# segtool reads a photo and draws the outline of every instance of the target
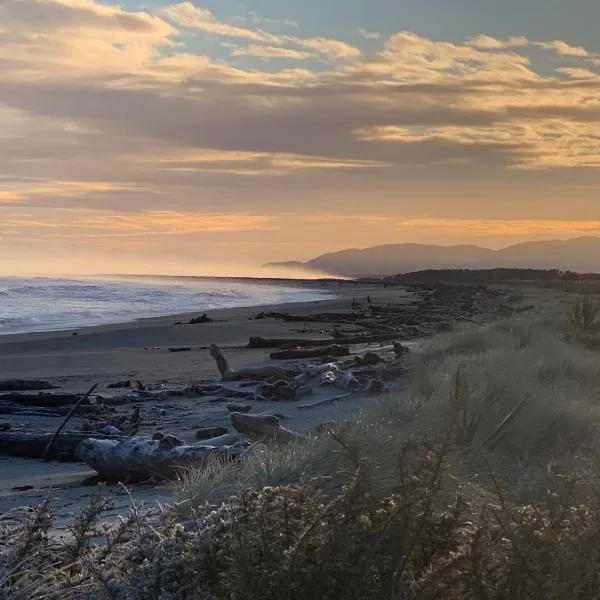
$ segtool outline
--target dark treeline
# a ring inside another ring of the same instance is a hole
[[[494,268],[492,269],[442,269],[438,270],[432,269],[395,275],[383,278],[377,281],[393,285],[398,285],[418,283],[449,282],[483,284],[490,284],[509,281],[581,281],[600,280],[600,273],[578,273],[571,271],[564,271],[556,269]],[[362,281],[373,281],[370,279]]]

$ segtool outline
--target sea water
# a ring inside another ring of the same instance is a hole
[[[143,277],[127,279],[85,279],[0,277],[0,335],[18,333],[62,330],[87,326],[130,322],[141,318],[182,313],[199,313],[224,308],[265,305],[326,299],[332,296],[322,290],[290,285],[212,280],[201,278]]]

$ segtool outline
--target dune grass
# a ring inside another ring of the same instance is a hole
[[[558,292],[533,291],[529,299],[538,309],[523,315],[434,337],[413,357],[407,393],[383,398],[350,422],[337,425],[314,439],[282,446],[256,445],[247,460],[234,464],[214,464],[205,470],[189,473],[177,489],[175,505],[167,510],[144,514],[136,510],[113,529],[104,530],[97,524],[107,505],[97,499],[77,522],[68,544],[51,538],[51,513],[46,505],[22,517],[0,520],[0,599],[28,598],[209,599],[463,599],[555,599],[600,597],[600,510],[598,444],[600,429],[600,355],[581,343],[582,336],[594,339],[595,329],[583,331],[573,317],[583,301]]]

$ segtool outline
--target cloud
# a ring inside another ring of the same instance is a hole
[[[32,230],[40,228],[46,230],[45,235],[54,235],[58,232],[64,235],[83,237],[113,236],[117,237],[128,236],[171,235],[183,235],[197,233],[236,233],[240,232],[272,229],[277,220],[274,216],[243,213],[201,213],[163,210],[145,211],[134,214],[121,214],[95,210],[86,210],[63,209],[55,212],[55,217],[40,221],[28,214],[18,214],[2,223],[5,234],[20,235],[23,229]]]
[[[557,40],[549,42],[534,42],[534,45],[542,49],[554,52],[560,56],[565,57],[581,58],[590,56],[590,53],[585,48],[571,45],[563,41]]]
[[[527,47],[531,42],[525,37],[512,37],[502,40],[481,34],[467,40],[467,45],[483,50],[497,50],[511,48]]]
[[[360,36],[364,38],[369,40],[380,39],[382,36],[382,34],[378,32],[373,32],[362,28],[358,28],[357,30]]]
[[[560,67],[555,70],[558,72],[564,74],[573,79],[595,79],[600,77],[600,75],[589,70],[581,68],[576,68]]]
[[[600,164],[600,82],[592,67],[594,55],[575,50],[565,42],[528,42],[520,37],[497,40],[486,35],[455,42],[432,40],[407,30],[382,39],[380,49],[370,54],[340,40],[274,34],[221,22],[211,13],[189,3],[172,4],[154,14],[98,4],[90,0],[6,0],[0,6],[0,106],[0,157],[4,178],[0,179],[0,220],[5,225],[14,206],[32,213],[32,223],[51,222],[53,210],[100,210],[95,226],[109,232],[113,215],[126,215],[111,227],[133,227],[137,218],[144,231],[167,231],[178,218],[208,235],[222,227],[245,235],[246,227],[270,227],[264,216],[295,210],[300,203],[316,213],[333,205],[356,216],[356,208],[379,203],[391,215],[397,205],[438,208],[451,200],[460,203],[465,186],[480,185],[467,211],[486,215],[491,209],[484,200],[495,193],[502,207],[518,196],[503,190],[510,182],[527,182],[529,193],[555,197],[555,211],[563,216],[575,207],[560,200],[555,182],[596,183]],[[188,31],[193,29],[249,45],[233,49],[233,56],[247,56],[243,68],[222,59],[195,53]],[[292,69],[294,61],[316,54],[320,60]],[[590,191],[577,210],[593,213]],[[516,211],[534,210],[531,203],[519,201]],[[258,59],[274,57],[291,63],[266,63]],[[215,220],[216,215],[234,214],[230,221]],[[538,69],[540,53],[545,53],[544,70]],[[536,60],[528,56],[534,43]],[[289,243],[282,234],[277,243]]]
[[[334,58],[346,59],[360,56],[360,50],[344,42],[326,38],[302,38],[294,36],[270,34],[261,30],[254,30],[235,26],[216,20],[214,16],[209,10],[196,8],[190,1],[177,4],[170,5],[162,9],[162,14],[170,21],[181,27],[195,29],[219,36],[247,39],[256,42],[274,45],[283,45],[291,43]],[[290,58],[297,58],[297,55]]]
[[[344,42],[332,39],[322,38],[312,38],[308,39],[294,38],[288,38],[298,45],[308,48],[325,55],[335,58],[346,59],[359,57],[362,53],[359,49]]]
[[[313,57],[313,53],[281,47],[265,46],[254,45],[247,47],[237,47],[232,51],[231,56],[245,56],[269,59],[274,58],[278,58],[296,60],[304,60]]]
[[[162,11],[162,15],[170,21],[181,27],[200,30],[210,34],[228,37],[248,39],[253,41],[277,44],[284,44],[284,38],[263,32],[240,27],[217,21],[209,10],[197,8],[191,2],[184,2],[167,6]]]

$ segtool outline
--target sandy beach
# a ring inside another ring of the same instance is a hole
[[[284,311],[299,315],[320,312],[352,312],[352,298],[364,304],[368,295],[375,304],[406,303],[411,296],[404,289],[345,284],[321,283],[318,288],[336,295],[334,299],[260,307],[249,307],[209,311],[212,322],[193,325],[179,323],[197,317],[198,313],[146,319],[133,323],[103,326],[56,332],[9,335],[0,337],[0,372],[5,379],[44,379],[56,386],[60,392],[82,393],[97,382],[99,395],[108,397],[124,393],[106,386],[122,380],[140,380],[150,391],[219,380],[219,372],[207,349],[212,344],[220,345],[233,368],[265,364],[271,350],[247,348],[249,336],[311,338],[330,337],[331,325],[315,323],[293,323],[272,319],[253,319],[262,310]],[[0,513],[25,505],[36,505],[50,494],[54,498],[59,522],[66,522],[97,489],[97,485],[84,485],[94,472],[82,464],[51,462],[0,456]],[[139,435],[151,435],[159,430],[193,444],[198,428],[230,425],[229,412],[223,399],[203,398],[173,398],[160,402],[140,402],[141,424]],[[363,394],[355,394],[342,402],[301,410],[292,402],[252,402],[252,413],[279,415],[285,427],[299,431],[309,431],[321,422],[350,418],[363,404],[374,399]],[[46,416],[0,415],[0,422],[10,425],[14,430],[31,429],[54,431],[61,419]],[[146,503],[170,502],[173,490],[168,486],[134,485],[130,490],[135,498]],[[126,510],[130,503],[128,494],[118,486],[102,486],[117,502],[117,512]],[[393,356],[391,343],[352,346],[352,354],[364,353],[367,349]],[[77,431],[83,426],[83,416],[71,420],[67,429]],[[388,391],[400,394],[404,382],[399,380]],[[173,347],[190,347],[190,352],[170,352]]]

